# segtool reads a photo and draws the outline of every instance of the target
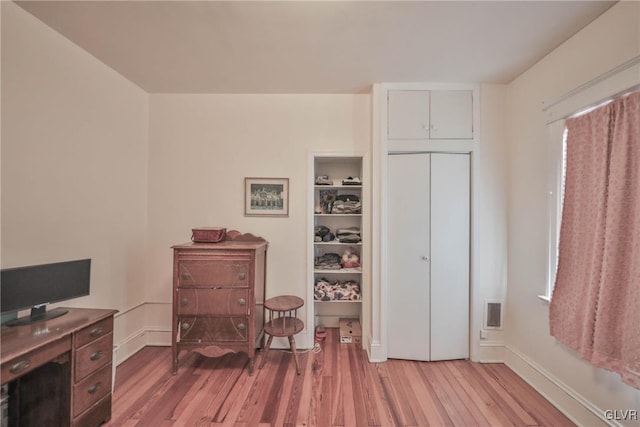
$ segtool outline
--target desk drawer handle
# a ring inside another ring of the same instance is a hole
[[[190,303],[189,302],[188,298],[182,298],[181,300],[181,304],[182,306],[186,306]]]
[[[240,273],[238,277],[240,281],[241,280],[245,280],[246,278],[246,274],[244,273]]]
[[[237,305],[244,306],[246,304],[246,300],[244,298],[240,298],[241,299],[238,299],[237,303],[239,304]]]
[[[99,335],[103,332],[103,328],[101,327],[97,327],[93,329],[92,329],[89,334],[91,337],[95,337]]]
[[[24,370],[29,367],[30,363],[29,359],[25,359],[21,361],[16,363],[10,367],[9,371],[11,372],[9,373],[16,374],[21,372]]]
[[[87,390],[89,394],[94,394],[101,388],[102,384],[101,382],[98,382],[96,383],[87,389],[89,390]]]
[[[240,330],[244,330],[246,327],[244,323],[239,323],[241,324],[238,324],[237,328]]]
[[[90,360],[95,361],[99,360],[102,357],[103,353],[102,351],[98,351],[90,355]]]
[[[190,324],[187,322],[182,322],[181,327],[184,330],[186,330],[190,328]]]
[[[185,272],[181,274],[181,279],[184,280],[190,280],[191,278],[190,274]]]

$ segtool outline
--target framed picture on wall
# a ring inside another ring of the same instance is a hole
[[[263,178],[247,177],[245,180],[245,216],[289,216],[289,178]]]

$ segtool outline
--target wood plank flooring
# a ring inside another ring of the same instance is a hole
[[[240,354],[211,359],[195,354],[182,353],[178,373],[171,375],[171,351],[169,347],[146,347],[118,367],[111,420],[106,426],[259,426],[354,426],[571,426],[575,425],[507,367],[502,364],[479,364],[466,361],[422,362],[392,360],[377,364],[369,363],[365,352],[353,344],[340,344],[337,329],[327,329],[327,336],[320,352],[300,353],[301,375],[296,375],[291,353],[272,350],[263,370],[256,369],[263,354],[258,355],[254,376],[248,376],[246,355]]]

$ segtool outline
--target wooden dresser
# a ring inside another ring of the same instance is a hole
[[[2,326],[1,375],[3,384],[9,384],[9,424],[24,426],[97,426],[109,420],[111,416],[112,367],[113,343],[113,317],[116,310],[69,308],[67,314],[53,319],[20,326]]]
[[[182,350],[195,351],[208,357],[217,357],[232,352],[246,352],[249,358],[249,374],[253,373],[255,354],[263,335],[266,262],[267,242],[262,238],[231,230],[224,241],[217,243],[187,243],[173,246],[174,254],[173,279],[173,322],[172,341],[173,373],[177,372],[179,355]]]

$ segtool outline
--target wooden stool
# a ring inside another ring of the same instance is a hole
[[[264,327],[264,332],[269,335],[267,342],[265,351],[259,369],[263,367],[271,345],[273,337],[287,337],[288,339],[295,363],[297,374],[300,375],[300,370],[294,337],[294,335],[298,333],[304,328],[304,324],[301,320],[297,318],[297,310],[304,305],[304,301],[300,298],[296,296],[284,295],[286,296],[279,296],[268,299],[264,304],[265,309],[269,310],[269,320]]]

